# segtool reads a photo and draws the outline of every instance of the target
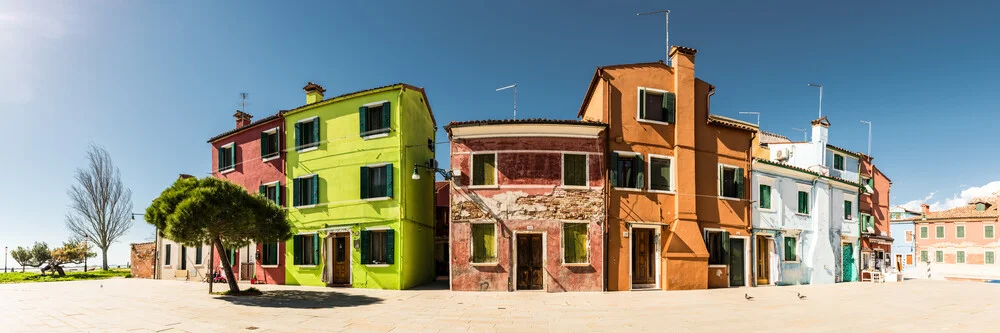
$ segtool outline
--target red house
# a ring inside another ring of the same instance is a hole
[[[864,190],[860,196],[859,209],[861,220],[861,280],[867,280],[871,271],[876,270],[884,272],[892,269],[893,263],[891,252],[892,248],[893,238],[890,232],[889,199],[889,193],[892,181],[872,163],[873,157],[862,154],[860,161],[860,177]]]
[[[212,168],[214,177],[225,179],[244,187],[251,193],[262,193],[282,207],[286,206],[285,167],[285,157],[281,140],[284,135],[282,112],[251,122],[253,116],[238,110],[234,115],[236,122],[235,128],[207,140],[212,146]],[[229,249],[223,253],[229,257],[234,269],[234,273],[239,280],[270,284],[285,284],[284,241],[271,244],[254,244],[236,249]],[[220,273],[220,252],[213,258],[215,270]]]

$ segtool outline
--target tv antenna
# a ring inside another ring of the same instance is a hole
[[[241,101],[241,112],[244,112],[245,114],[246,101],[248,97],[248,93],[244,92],[242,92],[240,93]]]

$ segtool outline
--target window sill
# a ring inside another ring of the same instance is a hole
[[[641,123],[646,123],[660,125],[671,125],[671,123],[663,121],[653,120],[644,119],[640,118],[637,118],[637,121]]]
[[[380,133],[370,134],[366,135],[362,135],[362,139],[364,140],[368,140],[381,138],[388,137],[389,135],[389,131],[387,128],[384,132]]]
[[[712,268],[728,268],[728,265],[722,264],[711,264],[707,267]]]
[[[381,267],[389,267],[392,265],[386,264],[364,264],[364,266],[368,267],[372,267],[376,268]]]
[[[492,262],[488,263],[472,263],[470,264],[471,266],[482,267],[496,266],[500,263],[496,262]]]
[[[591,188],[590,186],[568,185],[561,185],[556,188],[565,189],[585,190],[590,190]]]
[[[570,267],[588,267],[592,265],[588,262],[586,263],[563,263],[563,266]]]
[[[651,189],[646,192],[654,193],[669,194],[676,194],[676,191],[672,190],[655,190]]]
[[[361,200],[371,202],[380,201],[390,200],[393,198],[391,197],[376,197],[374,198],[366,198]]]
[[[259,267],[264,268],[277,268],[280,266],[278,265],[263,265],[263,264]]]
[[[262,163],[264,162],[268,162],[280,158],[280,154],[275,154],[275,155],[267,157],[262,157]]]
[[[499,187],[499,185],[471,185],[467,187],[470,189],[498,189]]]
[[[317,265],[296,265],[297,268],[304,269],[313,269],[317,268]]]
[[[294,208],[299,209],[306,209],[318,207],[317,206],[316,204],[312,204],[312,205],[294,206]]]
[[[793,264],[797,264],[801,262],[798,260],[791,261],[783,260],[782,263]]]
[[[295,151],[298,153],[303,153],[318,150],[318,143],[317,145],[309,147],[298,149]]]
[[[719,199],[734,201],[743,201],[743,199],[733,197],[719,196]]]
[[[759,211],[763,212],[772,213],[776,213],[777,211],[775,209],[769,208],[759,208],[758,207]]]
[[[811,215],[809,214],[805,214],[796,212],[795,215],[797,216],[801,216],[808,217]]]
[[[231,167],[231,168],[219,171],[220,174],[226,174],[235,171],[235,167]]]
[[[615,190],[631,192],[643,192],[643,189],[632,188],[624,187],[614,187]]]

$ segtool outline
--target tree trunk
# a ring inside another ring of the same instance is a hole
[[[223,269],[226,275],[227,280],[231,292],[240,292],[239,287],[232,269],[232,263],[229,262],[228,256],[224,254],[221,241],[217,236],[213,241],[220,250],[220,261]]]
[[[108,249],[106,248],[102,248],[102,269],[105,271],[109,270],[108,262],[107,257],[107,253]],[[87,253],[87,252],[83,253],[86,257]]]
[[[213,290],[215,273],[214,272],[214,262],[215,246],[214,241],[210,247],[209,272],[210,275],[209,280],[209,293],[212,294]]]
[[[23,264],[21,265],[22,267],[22,273],[26,272],[25,271],[25,268]]]
[[[66,275],[62,267],[60,266],[54,266],[53,270],[58,273],[59,276],[64,276]]]

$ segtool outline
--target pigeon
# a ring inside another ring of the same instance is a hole
[[[752,296],[747,295],[749,294],[745,294],[745,299],[748,300],[752,300],[755,298]]]
[[[801,300],[806,300],[807,296],[800,294],[802,293],[797,293],[798,298]]]

